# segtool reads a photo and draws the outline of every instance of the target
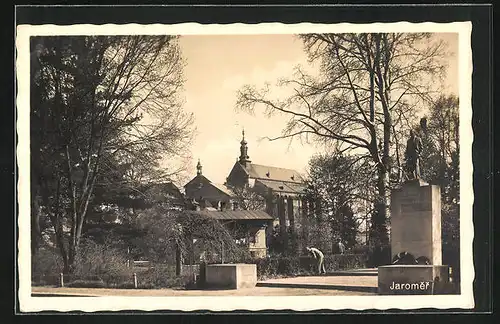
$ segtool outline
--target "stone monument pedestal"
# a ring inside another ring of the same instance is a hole
[[[449,283],[449,266],[442,266],[441,219],[441,206],[440,187],[428,184],[419,179],[415,179],[405,182],[401,188],[391,192],[391,253],[393,258],[401,252],[407,252],[415,258],[426,258],[430,264],[420,264],[416,265],[404,264],[382,266],[378,267],[378,288],[379,294],[432,294],[440,291],[439,286]]]
[[[389,265],[378,267],[378,293],[385,295],[405,295],[432,294],[443,293],[443,286],[449,282],[449,267],[445,265]]]
[[[209,287],[230,289],[251,288],[255,287],[257,282],[257,271],[256,264],[212,264],[206,266],[206,285]]]
[[[430,185],[418,179],[405,182],[400,189],[391,191],[391,253],[393,258],[396,254],[406,251],[411,254],[416,258],[421,257],[427,257],[432,265],[442,265],[441,220],[441,206],[440,187],[435,185]]]

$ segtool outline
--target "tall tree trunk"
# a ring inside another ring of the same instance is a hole
[[[178,242],[176,242],[175,252],[176,268],[176,275],[179,276],[181,275],[182,265],[182,258],[180,246]]]
[[[388,241],[388,236],[386,223],[388,214],[387,210],[388,206],[388,200],[387,189],[389,182],[390,158],[390,142],[392,122],[391,113],[389,109],[389,91],[388,87],[386,66],[388,58],[387,48],[381,45],[382,38],[386,36],[378,34],[375,37],[375,53],[374,64],[376,75],[375,81],[384,116],[383,126],[382,154],[381,160],[377,166],[377,197],[375,214],[376,221],[371,223],[374,225],[375,245],[385,245]]]
[[[33,185],[31,193],[32,194],[31,203],[31,252],[33,256],[37,254],[40,245],[41,239],[40,219],[39,194],[39,185]]]
[[[36,189],[31,191],[32,195],[31,204],[31,246],[32,268],[32,274],[37,274],[37,262],[35,262],[38,251],[40,246],[41,238],[41,233],[39,220],[40,220],[38,189],[38,187],[36,184]]]
[[[377,194],[378,194],[376,210],[380,218],[380,220],[387,220],[387,211],[388,207],[387,190],[388,174],[387,169],[383,166],[379,166],[377,171],[378,173],[377,178],[378,176],[377,183]],[[383,225],[385,229],[385,222],[381,225]]]
[[[53,226],[56,240],[56,245],[60,251],[63,262],[63,272],[68,274],[69,270],[69,264],[68,253],[65,246],[64,242],[64,238],[63,227],[60,220],[61,219],[60,196],[60,179],[59,177],[56,186],[55,205],[53,209],[49,207],[49,217]],[[46,194],[43,197],[45,206],[51,206],[49,199],[47,195],[48,189],[44,188],[43,192]]]

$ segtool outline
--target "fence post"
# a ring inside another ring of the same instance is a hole
[[[137,277],[136,273],[133,273],[134,288],[138,289],[136,288],[138,288]]]
[[[64,274],[62,273],[60,273],[60,287],[64,287]]]

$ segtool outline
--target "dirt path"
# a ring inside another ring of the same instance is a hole
[[[133,296],[137,297],[141,296],[146,297],[175,296],[339,296],[337,295],[348,296],[375,295],[373,293],[365,292],[359,292],[330,289],[287,288],[277,287],[259,287],[234,290],[187,290],[165,289],[116,289],[94,288],[70,288],[40,287],[32,287],[32,293],[34,297],[41,296],[87,296],[91,297],[100,296]]]
[[[296,284],[305,285],[309,284],[314,285],[335,286],[358,287],[377,287],[378,283],[378,276],[302,276],[300,277],[286,278],[274,279],[270,279],[263,282],[266,283],[273,283],[288,284],[292,285]]]
[[[146,296],[253,296],[349,296],[374,295],[375,293],[365,289],[354,290],[349,287],[368,288],[373,288],[377,287],[377,276],[308,276],[303,277],[272,279],[261,282],[263,286],[233,290],[195,290],[173,289],[112,289],[102,288],[32,287],[33,296]],[[265,284],[275,284],[275,286],[265,286]]]

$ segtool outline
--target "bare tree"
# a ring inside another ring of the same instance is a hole
[[[434,79],[443,75],[445,67],[442,60],[444,53],[444,42],[436,41],[430,34],[414,33],[366,33],[362,34],[310,34],[298,36],[303,40],[310,62],[319,63],[320,75],[316,77],[308,74],[298,67],[293,78],[281,80],[278,85],[286,87],[292,91],[291,95],[284,99],[272,100],[269,85],[259,91],[253,86],[245,86],[238,94],[237,105],[241,110],[254,111],[257,105],[263,106],[267,114],[281,113],[290,118],[282,135],[272,139],[303,137],[335,147],[344,152],[354,151],[365,156],[369,160],[376,172],[373,182],[377,190],[376,221],[372,223],[373,230],[383,237],[386,233],[385,223],[387,215],[389,176],[393,167],[393,161],[400,164],[397,134],[399,128],[411,125],[408,121],[417,110],[432,101],[434,93],[432,88]]]
[[[183,112],[178,95],[183,83],[182,72],[183,62],[174,36],[127,36],[121,37],[93,36],[76,37],[32,37],[32,88],[31,98],[32,134],[32,179],[34,187],[40,188],[41,200],[54,228],[57,243],[64,261],[65,271],[69,271],[76,257],[88,209],[97,183],[103,176],[127,164],[147,165],[154,170],[160,156],[174,157],[182,152],[190,138],[192,117]],[[114,180],[127,181],[122,175]]]
[[[369,182],[373,171],[366,165],[366,161],[354,155],[346,156],[335,152],[330,154],[320,154],[313,156],[309,162],[309,172],[306,182],[307,186],[306,195],[315,200],[319,201],[323,215],[317,218],[323,221],[332,228],[332,234],[336,237],[329,237],[329,242],[336,238],[342,237],[344,242],[349,241],[349,247],[354,245],[361,219],[356,218],[355,211],[362,208],[366,203],[373,203],[371,196],[367,194],[367,189],[371,189]]]
[[[233,198],[238,205],[238,207],[244,210],[265,210],[266,206],[266,202],[264,197],[251,188],[247,186],[241,187],[233,187],[233,185],[230,189],[233,194]]]

